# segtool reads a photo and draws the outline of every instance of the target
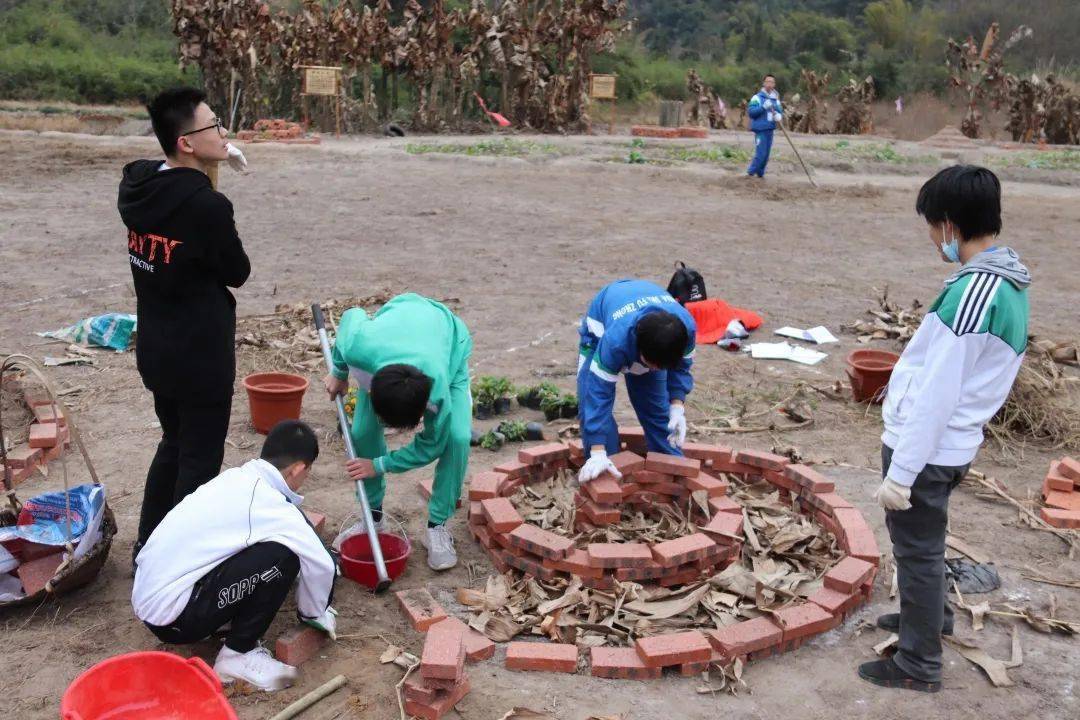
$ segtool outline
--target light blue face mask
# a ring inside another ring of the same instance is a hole
[[[950,241],[941,245],[941,250],[950,263],[956,263],[960,262],[959,249],[959,243],[954,233],[950,233]]]

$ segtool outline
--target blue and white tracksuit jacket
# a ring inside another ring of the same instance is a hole
[[[619,452],[618,428],[612,415],[618,374],[625,374],[630,401],[645,432],[648,450],[677,455],[683,454],[667,440],[670,401],[684,399],[694,386],[690,370],[695,347],[696,326],[692,317],[667,291],[648,281],[627,279],[614,282],[603,288],[593,299],[579,327],[580,347],[578,379],[579,415],[582,439],[587,455],[592,445],[604,445],[609,455]],[[681,364],[674,370],[651,370],[642,363],[636,337],[636,323],[644,314],[665,310],[675,315],[685,324],[690,339]]]
[[[773,135],[778,119],[782,119],[782,108],[778,93],[775,89],[769,94],[763,88],[749,100],[747,111],[751,121],[751,130],[755,132],[755,153],[752,161],[746,172],[750,175],[763,176],[770,155],[773,139]],[[772,100],[771,106],[766,107],[766,102]]]

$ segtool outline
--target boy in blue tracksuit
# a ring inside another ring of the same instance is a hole
[[[694,385],[690,371],[695,344],[696,327],[692,315],[666,291],[652,282],[626,279],[614,282],[603,288],[592,301],[580,325],[580,349],[578,373],[579,415],[583,444],[589,457],[579,474],[580,482],[587,482],[608,471],[618,474],[608,457],[620,449],[618,430],[612,414],[618,375],[624,372],[630,401],[645,432],[648,450],[678,455],[687,433],[683,401]]]
[[[775,88],[776,84],[775,77],[771,75],[765,75],[763,79],[763,88],[749,100],[747,111],[751,121],[751,129],[755,134],[755,154],[747,170],[747,176],[763,177],[769,158],[773,141],[773,136],[777,123],[782,122],[782,108],[778,93]]]

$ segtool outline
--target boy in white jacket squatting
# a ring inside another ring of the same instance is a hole
[[[1001,228],[1000,183],[992,171],[976,166],[955,166],[941,171],[920,188],[915,210],[928,222],[930,240],[944,261],[962,264],[933,304],[892,372],[882,413],[884,422],[882,456],[883,482],[874,495],[884,509],[898,572],[900,611],[877,618],[879,627],[899,633],[898,650],[892,658],[860,665],[859,676],[877,685],[933,692],[941,689],[942,659],[941,635],[953,632],[953,613],[946,600],[944,558],[949,496],[965,475],[983,441],[983,428],[1007,399],[1027,347],[1029,274],[1012,249],[995,244]]]
[[[300,619],[335,637],[335,612],[331,606],[336,563],[300,509],[303,497],[297,494],[318,454],[318,440],[310,427],[300,421],[286,420],[273,427],[265,441],[259,458],[225,471],[186,497],[158,524],[137,556],[132,601],[136,616],[164,643],[184,644],[198,642],[231,623],[213,668],[225,683],[240,679],[264,690],[278,690],[292,685],[297,669],[274,659],[260,642],[299,575],[296,596]]]

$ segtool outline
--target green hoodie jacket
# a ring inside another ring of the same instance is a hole
[[[395,296],[370,318],[363,309],[354,308],[345,312],[339,322],[333,354],[333,376],[345,380],[351,372],[362,388],[369,389],[372,375],[387,365],[402,363],[416,367],[433,381],[427,409],[423,417],[423,429],[410,444],[373,461],[377,472],[401,473],[429,464],[442,455],[448,441],[450,429],[450,382],[469,357],[472,345],[465,323],[442,304],[414,293]]]

